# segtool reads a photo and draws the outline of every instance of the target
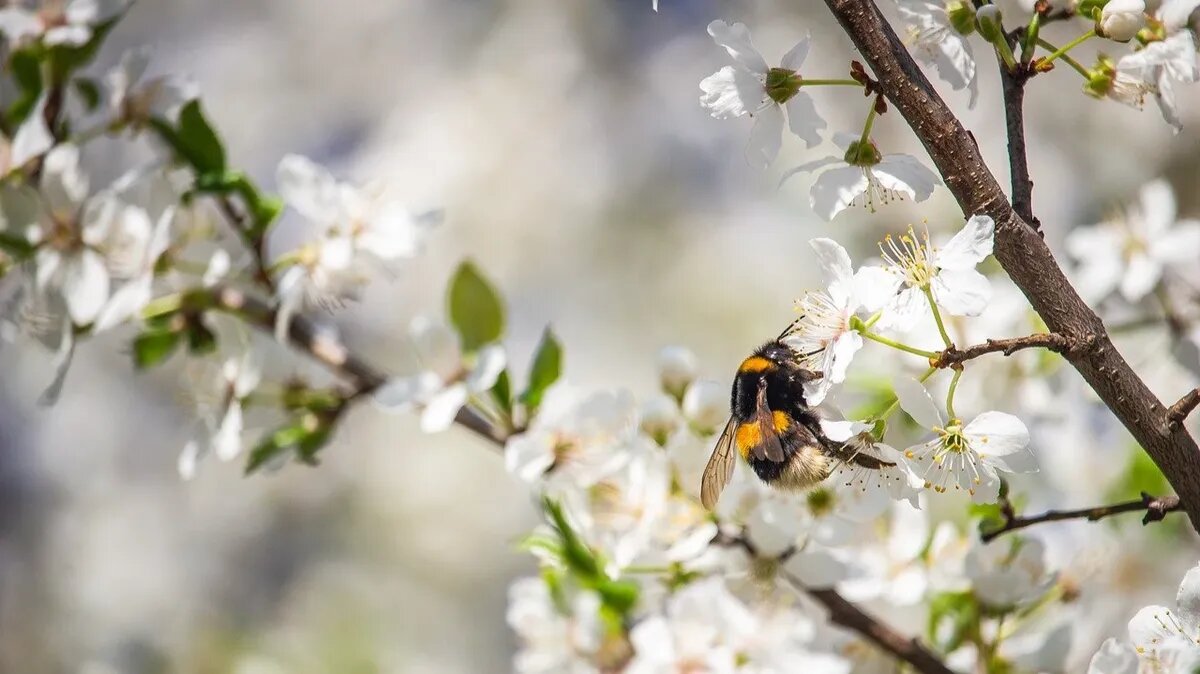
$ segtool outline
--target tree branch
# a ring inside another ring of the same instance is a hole
[[[935,91],[871,0],[825,0],[879,81],[878,87],[909,124],[926,149],[964,213],[991,216],[996,226],[995,256],[1052,332],[1086,343],[1089,347],[1068,352],[1066,358],[1103,400],[1163,472],[1179,496],[1194,527],[1200,530],[1200,449],[1184,429],[1168,427],[1167,410],[1115,349],[1099,317],[1089,308],[1072,287],[1038,232],[1014,211],[970,135]]]
[[[1056,353],[1065,354],[1077,347],[1072,341],[1062,335],[1054,333],[1039,333],[1023,337],[1002,339],[987,339],[985,343],[959,349],[953,345],[938,353],[937,358],[931,359],[930,366],[938,368],[956,368],[966,361],[991,353],[1001,353],[1006,356],[1010,356],[1017,351],[1030,348],[1045,348]]]
[[[953,674],[951,670],[932,652],[922,645],[918,639],[904,636],[860,609],[832,589],[819,589],[808,587],[798,578],[786,571],[779,572],[797,591],[805,594],[827,609],[831,622],[858,634],[889,654],[911,665],[915,671],[925,674]],[[744,534],[735,536],[719,533],[712,543],[719,545],[739,547],[754,559],[765,559],[757,548]],[[790,549],[779,556],[784,560],[795,551]]]
[[[388,376],[355,355],[333,335],[321,330],[311,321],[301,316],[294,316],[288,327],[288,338],[291,345],[305,353],[348,382],[352,388],[349,399],[356,399],[372,393],[388,380]],[[274,333],[276,311],[265,302],[234,287],[224,286],[202,291],[208,300],[197,303],[220,311],[235,314],[268,334]],[[482,437],[503,447],[507,437],[503,431],[497,428],[470,406],[462,406],[454,421]]]
[[[1085,519],[1089,521],[1095,521],[1111,516],[1124,513],[1145,511],[1143,525],[1163,520],[1167,514],[1182,509],[1178,496],[1155,497],[1143,491],[1139,500],[1076,510],[1050,510],[1037,515],[1022,517],[1012,515],[1011,511],[1005,510],[1006,521],[1002,527],[982,534],[981,539],[986,543],[1006,533],[1041,523],[1073,519]]]
[[[1036,229],[1040,230],[1040,223],[1033,214],[1032,205],[1033,182],[1029,173],[1025,140],[1023,102],[1030,71],[1022,64],[1018,72],[1012,72],[1000,61],[1000,72],[1006,119],[1012,202],[1014,210],[1028,223]]]
[[[1167,413],[1168,425],[1171,430],[1181,427],[1183,421],[1200,403],[1200,388],[1196,388],[1186,394],[1178,401],[1169,408]]]

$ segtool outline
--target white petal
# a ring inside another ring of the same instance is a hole
[[[817,261],[821,268],[824,279],[827,285],[838,284],[846,288],[847,293],[851,292],[854,280],[854,275],[850,258],[845,248],[832,239],[824,238],[815,238],[809,242],[817,256]]]
[[[71,0],[65,10],[66,19],[71,23],[85,23],[93,25],[104,22],[116,16],[127,6],[129,0]]]
[[[79,47],[84,45],[92,38],[92,32],[89,27],[81,25],[65,25],[53,27],[46,31],[43,37],[45,44],[51,46],[62,46]]]
[[[747,27],[741,23],[736,23],[731,26],[720,20],[709,23],[708,32],[718,45],[724,47],[735,61],[753,72],[764,75],[768,72],[768,67],[764,59],[751,42],[751,36]]]
[[[44,159],[41,181],[41,190],[47,209],[61,221],[71,222],[77,215],[77,211],[89,192],[88,175],[79,169],[79,148],[72,144],[63,144],[57,146],[48,152]]]
[[[1109,638],[1102,644],[1100,648],[1093,656],[1088,667],[1087,674],[1137,674],[1139,666],[1137,654],[1131,646],[1122,643],[1113,638]]]
[[[806,35],[790,50],[786,53],[781,62],[781,67],[794,71],[799,71],[809,52],[811,40],[809,35]]]
[[[1135,648],[1151,648],[1156,644],[1168,641],[1172,638],[1178,636],[1170,618],[1171,610],[1165,607],[1157,605],[1151,605],[1140,609],[1128,623],[1128,630],[1130,638]]]
[[[808,148],[812,148],[821,142],[821,137],[819,132],[827,126],[825,120],[818,115],[812,97],[801,90],[791,97],[786,103],[788,122],[791,132],[804,140]]]
[[[829,348],[832,354],[829,380],[833,383],[839,383],[845,381],[848,366],[854,356],[863,344],[862,338],[857,332],[849,331],[836,338]]]
[[[177,460],[177,470],[181,479],[188,481],[194,478],[196,473],[199,460],[202,454],[201,444],[196,439],[191,439],[186,443]]]
[[[113,293],[111,297],[93,324],[93,332],[101,332],[112,328],[131,319],[139,313],[152,297],[152,276],[144,275],[125,284]]]
[[[1146,235],[1158,235],[1172,226],[1176,220],[1176,203],[1175,196],[1171,187],[1165,180],[1160,179],[1144,184],[1139,191],[1140,212],[1142,233]]]
[[[1150,252],[1153,257],[1167,264],[1190,264],[1200,257],[1200,221],[1192,220],[1183,220],[1155,240],[1150,243]]]
[[[979,415],[963,429],[963,434],[968,440],[972,448],[981,455],[991,457],[1006,456],[1027,450],[1030,437],[1027,427],[1020,419],[1010,414],[996,411],[988,411]]]
[[[241,439],[243,426],[243,413],[241,404],[237,401],[232,401],[228,408],[211,440],[211,445],[217,458],[222,461],[229,461],[237,457],[241,453],[242,447]]]
[[[423,432],[432,433],[443,431],[450,427],[460,409],[466,404],[468,397],[468,391],[465,385],[457,384],[448,387],[434,396],[427,404],[422,413],[420,425]]]
[[[1200,627],[1200,566],[1194,566],[1185,575],[1178,590],[1176,601],[1177,613],[1189,633],[1194,635]]]
[[[782,109],[779,105],[772,103],[753,114],[754,122],[746,149],[747,160],[753,165],[760,167],[765,167],[771,164],[777,156],[782,142],[782,135],[784,123],[784,115]]]
[[[790,177],[799,173],[815,171],[824,167],[837,164],[844,164],[843,158],[830,156],[802,164],[785,171],[780,180],[780,187]]]
[[[9,166],[4,168],[6,173],[8,169],[21,167],[31,159],[48,151],[54,146],[54,139],[45,120],[45,107],[48,96],[44,94],[26,119],[18,128],[14,135],[10,151]]]
[[[452,377],[462,367],[462,355],[458,336],[444,324],[430,320],[424,316],[417,316],[410,322],[409,333],[422,363],[425,368],[440,375],[445,379]]]
[[[918,288],[911,287],[900,290],[884,308],[880,319],[876,324],[876,329],[882,331],[894,331],[903,333],[910,330],[923,318],[928,315],[930,310],[925,294]]]
[[[871,168],[880,184],[887,189],[905,193],[918,202],[926,200],[932,193],[934,188],[942,183],[940,179],[929,169],[912,156],[905,154],[890,154],[883,157],[880,162]]]
[[[372,396],[373,400],[380,409],[387,412],[406,411],[421,401],[426,399],[441,388],[442,379],[432,372],[425,372],[418,375],[407,377],[394,377],[375,390]]]
[[[881,267],[871,266],[864,266],[855,273],[854,279],[855,297],[865,311],[873,313],[882,309],[888,302],[894,298],[901,282],[898,276]]]
[[[898,376],[892,380],[893,389],[904,411],[922,427],[927,429],[941,426],[943,423],[938,408],[923,385],[914,378],[907,376]]]
[[[785,564],[785,568],[799,579],[806,587],[819,589],[832,587],[847,577],[847,565],[826,551],[820,550],[812,550],[793,554]]]
[[[491,345],[480,350],[476,357],[477,361],[474,367],[467,377],[466,384],[469,391],[474,392],[483,392],[491,389],[506,366],[506,353],[503,347],[499,345]]]
[[[70,316],[77,325],[85,325],[92,322],[98,316],[109,296],[109,276],[102,258],[92,250],[86,249],[67,259],[63,265],[62,291]]]
[[[1155,288],[1162,276],[1162,264],[1144,253],[1137,253],[1130,258],[1120,284],[1120,290],[1123,297],[1130,302],[1135,302],[1142,299]]]
[[[944,312],[957,316],[977,316],[982,314],[991,298],[992,290],[987,277],[973,269],[958,270],[944,269],[936,275],[931,284],[931,288],[935,302]]]
[[[227,251],[223,249],[217,249],[211,257],[202,276],[201,282],[204,287],[211,287],[223,279],[228,275],[232,265],[232,261],[231,257]]]
[[[828,221],[847,208],[855,199],[864,194],[868,186],[868,179],[863,170],[855,166],[841,166],[824,171],[814,182],[810,192],[810,206],[817,215]]]
[[[10,43],[16,43],[28,37],[37,37],[43,32],[43,24],[37,14],[23,8],[15,7],[7,7],[0,10],[0,30]]]
[[[337,182],[326,169],[305,157],[294,155],[287,155],[281,161],[277,169],[276,177],[279,191],[285,202],[305,217],[319,224],[334,224],[338,217],[339,198]]]
[[[298,266],[289,267],[281,276],[276,287],[276,293],[278,301],[274,330],[276,340],[281,343],[287,343],[292,317],[301,307],[304,300],[304,293],[303,280],[305,273],[304,269]]]
[[[39,396],[38,404],[42,406],[52,406],[58,401],[71,365],[75,348],[74,330],[68,318],[64,317],[60,335],[60,343],[53,360],[54,376],[51,382]]]
[[[539,433],[527,433],[511,438],[507,443],[505,449],[505,465],[508,472],[528,483],[532,483],[539,479],[553,464],[555,459],[550,438],[544,437]]]
[[[762,104],[765,94],[762,83],[750,73],[732,66],[727,66],[701,81],[700,86],[703,93],[700,99],[702,106],[709,110],[712,117],[722,119],[741,116],[757,110]]]
[[[1168,33],[1174,33],[1185,26],[1189,17],[1200,5],[1200,0],[1164,0],[1158,9],[1157,18],[1162,21]]]
[[[936,251],[936,265],[943,269],[971,269],[992,254],[994,245],[994,222],[991,217],[984,215],[973,215],[956,235],[945,245]]]

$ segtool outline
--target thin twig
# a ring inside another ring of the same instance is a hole
[[[1010,171],[1012,205],[1015,211],[1036,230],[1040,230],[1040,223],[1033,214],[1032,205],[1033,182],[1030,176],[1027,157],[1023,113],[1023,103],[1026,85],[1032,72],[1026,65],[1021,65],[1017,71],[1011,71],[1001,62],[1000,73],[1004,102]]]
[[[831,622],[858,634],[889,654],[911,665],[918,672],[925,674],[951,674],[951,670],[932,652],[914,638],[908,638],[863,611],[832,589],[827,588],[821,589],[810,587],[785,569],[779,573],[797,591],[805,594],[826,608]],[[718,533],[712,544],[741,548],[753,559],[765,559],[762,554],[744,533],[734,536]],[[771,557],[771,561],[783,561],[795,551],[790,548],[777,558]]]
[[[1118,514],[1144,511],[1143,525],[1163,520],[1167,513],[1181,510],[1179,497],[1171,495],[1157,498],[1143,491],[1139,500],[1075,510],[1050,510],[1036,515],[1021,517],[1012,515],[1010,510],[1005,510],[1005,522],[1002,527],[983,533],[980,538],[986,543],[1006,533],[1045,522],[1079,519],[1094,521]]]
[[[1197,443],[1182,427],[1167,433],[1166,408],[1114,347],[1101,320],[1074,289],[1038,231],[1015,212],[965,127],[941,98],[872,0],[825,0],[877,80],[879,89],[914,131],[965,214],[990,216],[995,224],[995,258],[1029,300],[1050,331],[1090,345],[1085,349],[1075,349],[1064,355],[1154,461],[1179,496],[1194,528],[1200,531],[1200,471],[1196,471]]]
[[[965,362],[990,353],[1001,353],[1006,356],[1010,356],[1017,351],[1030,348],[1044,348],[1056,353],[1065,354],[1072,350],[1075,346],[1071,340],[1057,333],[1039,333],[1023,337],[1003,339],[987,339],[985,343],[971,346],[960,349],[952,345],[930,359],[930,366],[938,368],[958,367]]]
[[[1187,393],[1178,401],[1169,408],[1167,412],[1168,425],[1171,430],[1178,428],[1187,417],[1200,403],[1200,388],[1196,388]]]
[[[288,337],[291,344],[348,381],[352,389],[349,398],[356,399],[369,395],[388,380],[388,376],[354,354],[335,336],[318,328],[313,322],[301,316],[293,316],[288,327]],[[276,311],[267,303],[236,288],[226,286],[211,289],[212,308],[239,316],[252,325],[271,334],[275,329]],[[488,440],[503,446],[507,438],[506,432],[494,426],[476,410],[469,406],[463,406],[455,417],[455,422]]]

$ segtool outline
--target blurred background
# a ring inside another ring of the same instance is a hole
[[[126,47],[152,45],[155,71],[191,74],[199,83],[207,111],[224,136],[234,163],[271,187],[277,161],[288,152],[307,154],[349,180],[380,180],[417,210],[443,207],[447,215],[424,256],[332,317],[350,344],[382,368],[400,373],[413,367],[404,330],[415,315],[442,316],[445,282],[458,260],[469,256],[498,284],[510,306],[510,356],[521,373],[544,325],[552,324],[566,345],[566,379],[591,389],[625,385],[640,395],[655,389],[654,353],[665,344],[685,344],[698,352],[704,375],[724,382],[745,352],[789,323],[793,299],[819,282],[807,239],[830,235],[848,246],[856,262],[874,255],[878,237],[925,219],[936,236],[957,230],[963,217],[945,189],[917,209],[903,202],[870,217],[859,208],[825,224],[807,207],[808,177],[776,187],[783,170],[834,151],[832,144],[810,151],[790,135],[775,166],[760,172],[743,159],[749,120],[714,120],[699,106],[699,81],[728,61],[704,31],[713,18],[745,22],[769,62],[809,32],[814,38],[806,75],[843,78],[853,49],[819,2],[663,0],[656,15],[647,0],[173,0],[138,4],[115,30],[94,69],[111,68]],[[184,359],[143,376],[132,373],[124,333],[89,343],[81,350],[58,406],[38,408],[36,398],[50,375],[48,354],[25,342],[5,348],[0,383],[0,672],[504,672],[515,646],[504,620],[506,585],[534,566],[513,544],[535,521],[529,493],[505,473],[499,452],[460,430],[425,437],[411,418],[383,416],[366,404],[352,412],[316,470],[293,465],[272,475],[243,478],[241,463],[205,462],[193,482],[179,480],[175,459],[193,427]],[[1184,214],[1198,213],[1200,88],[1180,92],[1186,131],[1175,137],[1151,104],[1143,113],[1081,95],[1075,74],[1065,68],[1033,81],[1027,100],[1035,209],[1055,246],[1071,227],[1099,221],[1154,176],[1175,184]],[[1133,517],[1116,525],[1076,523],[1038,533],[1061,541],[1051,565],[1086,582],[1102,570],[1123,582],[1106,582],[1101,613],[1115,631],[1149,600],[1170,603],[1182,569],[1197,561],[1195,540],[1176,526],[1143,531]],[[1050,429],[1065,440],[1034,445],[1045,465],[1058,448],[1072,446],[1060,476],[1094,461],[1123,475],[1132,457],[1127,436],[1095,405],[1090,415]],[[981,97],[976,110],[966,111],[967,94],[944,89],[1003,183],[1008,181],[995,63],[978,42]],[[1151,385],[1174,401],[1190,380],[1166,363],[1160,336],[1123,343],[1136,365],[1165,370]],[[867,101],[834,87],[813,94],[832,131],[860,131]],[[874,127],[883,150],[925,156],[897,114],[886,114]],[[1093,505],[1107,486],[1046,489],[1042,505]],[[302,359],[277,356],[269,365],[275,372],[312,372]],[[273,240],[278,253],[295,237],[286,219]],[[1079,29],[1057,26],[1047,37],[1064,42]],[[1099,634],[1076,646],[1086,659]],[[103,171],[108,158],[93,153],[89,159]],[[1090,400],[1077,384],[1065,395]]]

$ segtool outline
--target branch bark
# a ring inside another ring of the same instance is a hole
[[[1186,394],[1178,401],[1169,408],[1167,413],[1168,423],[1172,428],[1178,428],[1187,417],[1200,403],[1200,388],[1192,390]]]
[[[1156,497],[1143,492],[1139,500],[1076,510],[1050,510],[1037,515],[1022,517],[1007,515],[1004,527],[981,534],[981,539],[986,543],[1006,533],[1045,522],[1075,519],[1085,519],[1089,521],[1095,521],[1118,514],[1144,511],[1143,525],[1163,520],[1168,513],[1177,511],[1182,508],[1179,498],[1175,496]]]
[[[1023,103],[1025,92],[1025,86],[1029,78],[1028,72],[1023,65],[1021,72],[1010,72],[1003,62],[998,60],[1005,109],[1012,201],[1013,207],[1017,214],[1033,227],[1040,230],[1040,223],[1033,214],[1032,205],[1033,182],[1029,172],[1025,140]]]
[[[1078,347],[1067,338],[1057,333],[1040,333],[1023,337],[1002,339],[987,339],[985,343],[971,346],[960,349],[952,345],[939,353],[935,359],[931,359],[931,366],[939,368],[956,368],[965,362],[990,353],[1001,353],[1006,356],[1010,356],[1017,351],[1030,348],[1045,348],[1056,353],[1065,354]]]
[[[879,88],[920,139],[964,213],[989,215],[996,224],[995,256],[1052,332],[1089,345],[1064,355],[1158,465],[1179,496],[1194,528],[1200,529],[1200,448],[1182,427],[1170,428],[1166,409],[1113,346],[1100,319],[1075,292],[1036,229],[1014,211],[971,136],[932,87],[897,36],[871,0],[825,0],[827,4],[879,81]]]

